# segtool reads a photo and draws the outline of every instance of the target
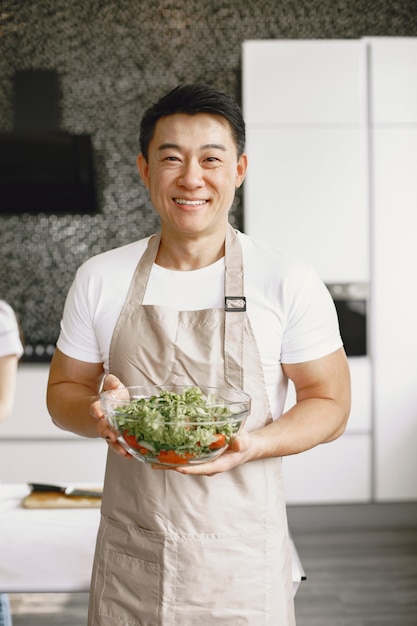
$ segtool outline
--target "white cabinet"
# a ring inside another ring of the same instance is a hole
[[[247,150],[249,159],[249,168],[244,190],[245,204],[245,231],[252,236],[273,243],[283,250],[308,260],[327,283],[348,282],[369,282],[369,225],[367,179],[367,144],[365,131],[359,128],[307,127],[273,127],[269,128],[248,128]]]
[[[49,370],[49,364],[31,364],[21,363],[18,370],[15,400],[13,412],[9,419],[0,426],[0,481],[5,482],[61,482],[65,483],[78,482],[103,482],[107,450],[107,445],[103,440],[82,438],[56,427],[52,422],[46,407],[46,393]]]
[[[372,372],[370,359],[366,357],[349,357],[352,386],[352,402],[351,413],[345,433],[341,438],[329,444],[324,444],[302,454],[286,457],[283,462],[287,499],[288,504],[318,504],[341,502],[366,502],[372,498]],[[295,403],[295,393],[291,382],[285,410]]]
[[[375,457],[375,496],[378,501],[412,501],[417,499],[417,378],[416,358],[414,354],[410,359],[391,357],[387,359],[376,360],[375,365]]]
[[[369,38],[370,65],[371,69],[370,76],[370,83],[371,105],[370,114],[372,123],[378,125],[390,124],[394,123],[398,124],[413,125],[417,124],[417,43],[416,38],[381,38]]]
[[[417,308],[417,124],[406,128],[401,126],[377,127],[373,128],[373,142],[375,149],[373,162],[374,194],[374,236],[373,251],[374,261],[373,284],[373,298],[375,313],[373,317],[373,339],[375,360],[379,361],[398,357],[411,358],[417,356],[417,334],[416,330]],[[416,369],[416,389],[417,393],[417,366]]]
[[[362,124],[366,115],[366,67],[365,60],[366,48],[362,42],[354,40],[256,40],[243,42],[243,109],[245,120],[248,126],[303,125],[351,125]]]
[[[366,75],[366,45],[360,41],[281,41],[248,41],[243,44],[243,108],[247,126],[247,147],[249,166],[244,188],[245,231],[252,236],[271,242],[309,261],[325,282],[367,282],[369,278],[369,213],[368,209]]]
[[[381,501],[417,499],[417,369],[416,365],[417,273],[417,38],[381,38],[356,40],[248,41],[243,44],[243,108],[247,126],[248,173],[244,189],[245,231],[309,260],[326,283],[369,282],[371,294],[369,312],[370,355],[364,362],[351,360],[353,404],[349,426],[341,441],[284,461],[289,503],[375,499]],[[345,466],[346,482],[339,480]],[[332,484],[333,472],[337,472],[337,480]]]
[[[285,251],[306,258],[327,283],[368,283],[370,275],[369,254],[368,154],[366,45],[361,41],[280,41],[246,41],[243,46],[243,107],[247,128],[247,148],[249,167],[244,189],[245,231],[252,236],[272,243]],[[347,432],[339,441],[284,459],[287,501],[292,503],[367,501],[371,496],[372,474],[371,371],[369,358],[352,361],[353,408]],[[294,396],[291,388],[286,406],[293,402]]]
[[[417,154],[417,39],[371,39],[372,62],[371,85],[374,96],[371,101],[370,115],[372,123],[373,160],[372,164],[374,220],[373,263],[373,327],[375,398],[375,482],[377,499],[383,501],[417,499],[417,368],[416,364],[417,346],[416,320],[417,316],[417,176],[416,172]]]
[[[372,443],[371,434],[353,435],[346,434],[335,441],[328,444],[323,444],[301,454],[285,457],[283,461],[283,468],[287,503],[293,505],[362,502],[368,502],[371,497],[371,470],[372,458],[371,453]]]
[[[103,483],[107,450],[107,444],[102,440],[98,439],[90,440],[82,438],[72,439],[37,439],[20,441],[16,440],[0,440],[0,475],[2,483],[26,483],[35,482],[71,484],[84,482],[91,483]]]

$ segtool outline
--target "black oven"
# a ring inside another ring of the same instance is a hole
[[[369,283],[334,283],[326,285],[334,301],[339,319],[340,330],[347,356],[364,356],[368,354],[368,329],[369,287]]]

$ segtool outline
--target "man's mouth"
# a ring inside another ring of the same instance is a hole
[[[204,200],[187,200],[179,198],[175,198],[174,200],[178,205],[189,206],[198,206],[203,205],[208,201]]]

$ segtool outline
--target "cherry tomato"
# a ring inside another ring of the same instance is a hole
[[[123,432],[123,437],[128,446],[135,450],[139,451],[140,453],[145,455],[149,453],[149,449],[144,447],[139,444],[135,436],[127,433],[128,432]]]
[[[173,450],[161,450],[156,458],[162,463],[167,464],[175,465],[182,464],[186,464],[188,460],[193,458],[196,456],[190,453],[184,453],[182,456]]]
[[[225,435],[221,433],[217,433],[215,441],[212,442],[209,446],[210,450],[215,450],[224,447],[226,444],[226,439]]]

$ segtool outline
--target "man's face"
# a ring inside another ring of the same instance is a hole
[[[142,179],[149,190],[152,203],[160,217],[163,233],[179,236],[206,234],[216,234],[225,229],[236,188],[242,184],[246,171],[247,163],[246,154],[237,159],[237,150],[228,121],[220,116],[202,113],[194,115],[178,114],[162,118],[157,123],[154,136],[149,145],[148,162],[140,154],[138,158],[138,166]]]

